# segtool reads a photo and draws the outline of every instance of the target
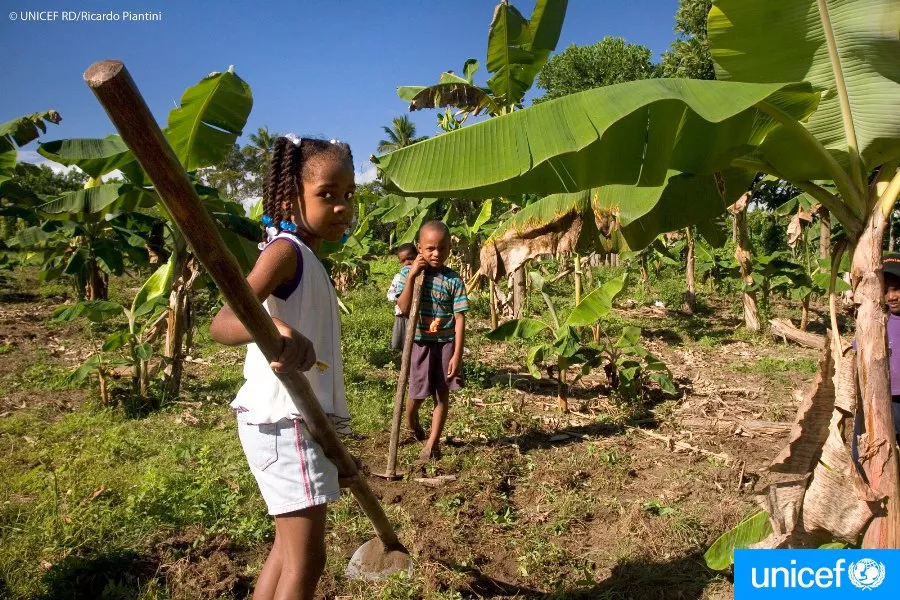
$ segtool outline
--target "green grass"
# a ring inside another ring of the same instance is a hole
[[[250,545],[270,536],[271,526],[232,429],[215,427],[223,419],[230,421],[229,411],[221,405],[210,405],[194,415],[201,420],[197,428],[176,424],[177,413],[163,411],[141,420],[126,419],[120,411],[98,408],[90,404],[49,424],[35,411],[20,411],[0,421],[0,438],[9,446],[7,463],[13,467],[4,473],[0,496],[11,499],[0,507],[0,578],[16,597],[33,597],[43,592],[41,560],[53,564],[94,551],[104,555],[137,547],[150,532],[200,524],[210,533],[225,531],[237,544]]]
[[[811,358],[787,359],[763,357],[752,363],[732,365],[731,369],[736,372],[764,375],[782,374],[786,373],[813,374],[817,372],[817,364],[815,359]]]
[[[151,554],[154,541],[195,526],[206,536],[227,534],[235,553],[261,553],[243,563],[252,579],[274,531],[243,455],[228,405],[242,383],[243,349],[222,347],[209,339],[208,324],[217,301],[202,291],[190,355],[209,361],[198,375],[185,376],[179,399],[168,399],[162,409],[140,418],[129,418],[123,410],[103,408],[92,398],[65,414],[49,402],[14,412],[0,420],[0,449],[5,455],[0,493],[0,597],[45,598],[62,595],[93,576],[93,598],[168,598],[171,591],[162,571],[142,579],[129,572],[128,561]],[[594,559],[625,552],[617,539],[610,549],[582,549],[578,540],[599,525],[596,513],[608,509],[642,462],[635,445],[603,439],[557,448],[511,446],[510,439],[541,439],[548,427],[522,405],[523,395],[513,392],[483,351],[499,351],[480,332],[489,314],[485,293],[473,293],[464,369],[469,386],[454,396],[445,432],[455,443],[446,445],[442,462],[430,465],[427,474],[459,473],[458,487],[420,492],[430,496],[426,509],[441,517],[439,536],[502,539],[512,570],[531,586],[565,593],[593,583]],[[387,430],[398,372],[389,345],[393,311],[383,294],[397,266],[392,260],[371,263],[371,280],[342,296],[351,313],[342,317],[345,376],[353,430],[365,436]],[[344,593],[355,598],[463,598],[458,590],[473,569],[485,568],[475,545],[452,545],[456,556],[445,564],[419,564],[412,578],[397,574],[381,585],[345,581],[346,551],[373,536],[371,525],[349,494],[329,506],[327,577]],[[606,320],[607,333],[614,338],[625,325],[637,325],[652,335],[675,343],[714,347],[736,336],[704,314],[691,318],[640,319],[616,314]],[[683,547],[700,547],[709,535],[701,514],[677,502],[641,497],[640,516],[656,524]],[[21,371],[0,376],[0,392],[19,390],[49,395],[66,388],[67,366],[41,350]],[[761,358],[742,372],[765,374],[811,373],[815,366],[809,358],[785,361]],[[419,518],[406,503],[385,503],[385,511],[402,533],[413,536]],[[547,287],[561,315],[573,307],[570,277]],[[499,361],[521,368],[527,343],[504,345]],[[550,319],[541,296],[530,294],[531,317]],[[585,283],[585,293],[620,271],[595,268],[593,285]],[[420,447],[411,443],[400,448],[401,467],[412,463]],[[91,333],[86,325],[68,333],[85,344]],[[653,297],[666,290],[655,279],[646,293]],[[671,415],[674,403],[657,407],[662,420]],[[635,297],[635,282],[621,298]],[[113,290],[126,290],[130,282],[117,282]],[[668,292],[679,289],[673,279]],[[97,393],[85,388],[85,398]]]

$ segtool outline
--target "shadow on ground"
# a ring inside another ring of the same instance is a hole
[[[554,600],[698,600],[703,596],[705,588],[720,576],[707,569],[700,552],[665,562],[657,562],[642,560],[626,560],[615,566],[608,578],[593,583],[587,582],[580,587],[548,592],[527,588],[504,582],[488,577],[476,570],[462,570],[472,577],[469,587],[464,593],[464,597],[477,598],[538,598]],[[458,566],[447,564],[448,568],[460,571]]]
[[[44,578],[44,587],[46,591],[40,600],[48,600],[64,598],[71,600],[93,600],[99,598],[107,598],[114,600],[136,597],[140,589],[156,576],[158,565],[150,558],[129,550],[114,550],[107,553],[91,557],[70,556],[49,568]]]
[[[703,596],[705,588],[720,576],[706,568],[701,554],[699,552],[665,562],[658,562],[643,560],[626,560],[615,566],[607,579],[585,587],[547,595],[544,597],[562,600],[697,600]]]
[[[129,600],[137,597],[155,582],[171,593],[173,598],[188,598],[202,600],[225,597],[243,598],[249,597],[254,579],[246,574],[246,552],[232,547],[227,538],[218,535],[204,536],[200,530],[188,530],[151,543],[146,552],[142,553],[127,549],[116,549],[79,556],[70,556],[49,568],[43,579],[44,594],[40,600],[96,600]]]

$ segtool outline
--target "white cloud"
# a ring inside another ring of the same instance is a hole
[[[249,216],[251,212],[256,205],[261,199],[260,197],[251,197],[249,198],[245,198],[240,201],[240,204],[244,207],[246,216]]]
[[[35,151],[26,151],[18,150],[17,155],[19,162],[24,162],[39,165],[45,165],[52,169],[55,173],[67,173],[78,168],[74,166],[65,166],[49,160]]]
[[[369,183],[375,180],[377,176],[377,168],[370,162],[366,162],[363,166],[361,171],[355,174],[355,183],[360,184]]]

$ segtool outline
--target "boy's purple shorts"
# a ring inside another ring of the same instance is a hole
[[[424,342],[414,341],[410,361],[409,397],[413,399],[424,399],[430,397],[437,391],[454,390],[460,389],[465,385],[461,373],[449,380],[446,375],[454,349],[454,341],[440,342]]]

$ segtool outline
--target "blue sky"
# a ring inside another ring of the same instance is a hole
[[[44,140],[77,137],[103,137],[114,129],[82,80],[82,73],[94,61],[113,57],[124,61],[161,125],[185,89],[210,72],[224,70],[230,65],[250,84],[255,101],[243,136],[263,125],[277,131],[339,138],[351,144],[359,173],[367,169],[368,158],[384,135],[381,127],[406,111],[406,104],[396,96],[396,86],[433,84],[443,70],[460,70],[465,59],[475,57],[482,63],[475,80],[482,85],[488,76],[484,66],[489,23],[497,0],[295,0],[251,1],[100,0],[4,0],[0,20],[0,50],[3,56],[3,92],[0,96],[0,122],[39,110],[56,109],[64,121],[49,130]],[[558,50],[572,44],[589,45],[610,34],[648,46],[657,56],[671,44],[677,0],[570,0]],[[160,21],[67,22],[22,20],[21,12],[32,10],[112,12],[162,12]],[[420,111],[412,115],[421,136],[436,132],[436,111]],[[513,4],[528,18],[535,0],[513,0]],[[34,160],[34,152],[25,152],[24,159]]]

